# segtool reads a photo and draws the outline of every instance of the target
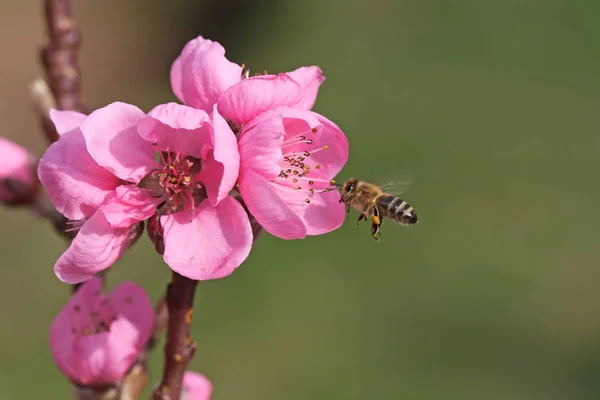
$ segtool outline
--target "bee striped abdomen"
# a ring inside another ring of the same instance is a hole
[[[402,224],[413,224],[417,222],[417,216],[412,206],[405,201],[395,196],[388,194],[383,194],[378,198],[377,203],[383,216],[391,219]]]

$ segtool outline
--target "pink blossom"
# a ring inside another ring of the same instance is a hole
[[[336,125],[319,114],[310,111],[282,106],[274,110],[262,113],[244,125],[239,142],[241,164],[239,181],[240,193],[250,212],[269,233],[284,239],[294,239],[303,238],[307,235],[317,235],[326,233],[338,228],[343,223],[345,216],[344,206],[339,202],[340,194],[332,185],[332,180],[346,163],[348,156],[348,143],[346,137]]]
[[[211,382],[203,375],[193,371],[186,371],[183,380],[183,386],[180,399],[183,400],[210,400],[213,390]]]
[[[291,72],[274,75],[267,74],[244,79],[242,85],[236,85],[242,81],[242,67],[228,60],[225,56],[225,49],[218,43],[199,36],[188,42],[171,67],[171,86],[176,96],[186,105],[207,111],[212,110],[214,104],[219,103],[219,112],[233,114],[242,118],[231,120],[237,123],[243,123],[261,111],[265,111],[283,105],[310,110],[316,101],[318,89],[325,79],[320,68],[316,66],[301,67]],[[236,93],[223,100],[219,100],[222,93],[230,89]],[[251,102],[238,102],[242,98],[252,99]],[[277,91],[270,90],[273,85],[277,86]],[[237,113],[232,112],[231,108],[236,108]]]
[[[198,37],[188,43],[172,66],[171,79],[173,90],[180,100],[191,106],[202,109],[211,108],[216,101],[219,113],[241,128],[239,143],[240,155],[240,169],[239,186],[241,195],[250,212],[269,233],[285,239],[296,239],[328,232],[339,227],[345,218],[344,205],[339,203],[339,195],[330,182],[346,163],[348,156],[348,143],[344,134],[335,124],[319,114],[309,111],[315,103],[319,87],[325,79],[320,68],[315,66],[303,67],[288,73],[254,76],[242,80],[241,68],[225,59],[225,51],[220,44]]]
[[[33,157],[27,150],[3,137],[0,137],[0,202],[12,205],[21,204],[31,200],[36,190],[36,179],[34,175],[35,170]]]
[[[151,335],[154,315],[153,307],[149,298],[142,288],[131,282],[125,282],[116,287],[109,297],[103,296],[100,278],[94,277],[80,287],[53,321],[50,330],[50,346],[52,354],[60,370],[69,380],[82,385],[98,386],[116,383],[120,380],[136,360]]]
[[[85,281],[98,272],[110,266],[123,255],[139,228],[139,223],[152,217],[159,218],[164,240],[164,261],[175,271],[189,278],[200,280],[221,278],[232,273],[249,254],[252,238],[250,223],[242,206],[229,193],[236,182],[239,168],[239,156],[236,139],[225,120],[215,111],[207,112],[172,103],[157,106],[146,115],[136,107],[125,103],[113,103],[86,116],[78,113],[52,110],[51,117],[62,137],[47,150],[40,162],[38,174],[57,210],[71,220],[78,221],[81,228],[69,248],[55,264],[55,272],[60,279],[69,283]]]

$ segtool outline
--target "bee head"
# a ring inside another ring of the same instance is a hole
[[[354,192],[358,179],[354,178],[349,178],[351,179],[346,180],[343,185],[341,191],[341,195],[340,202],[348,202],[354,194]]]

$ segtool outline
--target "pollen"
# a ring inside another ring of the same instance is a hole
[[[321,169],[321,164],[315,164],[315,154],[329,148],[328,144],[317,143],[323,138],[318,137],[309,139],[307,135],[311,133],[318,133],[321,128],[314,127],[302,132],[297,132],[285,137],[282,147],[282,162],[280,165],[281,171],[274,182],[282,185],[284,190],[302,193],[303,196],[298,199],[299,202],[310,204],[315,193],[323,193],[333,190],[327,186],[335,185],[335,181],[320,176],[315,170]],[[306,177],[313,171],[310,178]]]
[[[185,156],[181,153],[176,153],[168,149],[159,152],[160,160],[162,167],[154,171],[146,178],[149,178],[144,187],[151,190],[154,197],[162,197],[166,201],[163,210],[176,211],[189,206],[194,207],[196,196],[202,187],[200,183],[194,181],[194,177],[200,172],[200,160],[190,157]]]

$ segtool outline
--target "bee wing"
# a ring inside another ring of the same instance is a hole
[[[399,195],[407,191],[412,183],[413,183],[413,179],[406,177],[402,177],[385,183],[380,186],[383,191],[395,195]]]

